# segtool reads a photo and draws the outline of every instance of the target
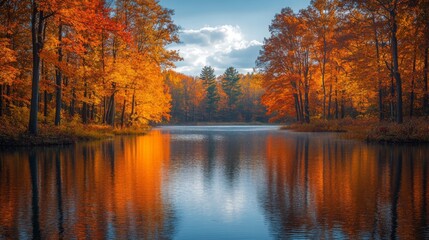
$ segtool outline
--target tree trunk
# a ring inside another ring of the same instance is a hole
[[[56,71],[56,100],[55,121],[55,126],[59,126],[61,121],[61,117],[62,99],[62,74],[61,70],[59,66],[57,66]],[[59,43],[58,52],[58,62],[61,63],[62,61],[63,56],[62,51],[62,25],[60,22],[58,29],[58,39]]]
[[[106,96],[103,96],[103,109],[102,114],[103,112],[102,121],[103,124],[106,123],[107,106],[107,100]]]
[[[301,88],[300,86],[299,91],[299,95],[300,109],[301,117],[301,121],[305,121],[304,114],[305,116],[304,111],[304,107]]]
[[[339,119],[339,110],[338,95],[338,90],[335,90],[335,119]]]
[[[309,96],[310,84],[311,74],[309,70],[309,51],[308,48],[305,52],[304,59],[304,72],[303,70],[304,76],[304,119],[306,123],[310,123],[309,101]]]
[[[0,116],[4,115],[3,114],[3,85],[5,84],[0,84]]]
[[[112,125],[110,126],[114,127],[115,117],[115,94],[116,92],[114,84],[113,86],[113,92],[110,98],[109,103],[108,109],[107,112],[107,124]]]
[[[303,119],[302,118],[303,115],[301,109],[302,109],[301,106],[299,96],[299,91],[297,83],[295,81],[291,81],[291,84],[295,91],[295,93],[293,95],[295,103],[295,108],[297,120],[298,122],[302,122]]]
[[[297,94],[293,94],[295,102],[296,119],[299,122],[301,122],[301,116],[299,102],[298,96]]]
[[[111,103],[109,111],[109,118],[108,116],[109,122],[108,122],[113,128],[115,125],[115,115],[116,109],[115,111],[116,106],[115,101],[115,93],[113,93],[111,97]]]
[[[131,122],[130,124],[132,125],[134,120],[135,106],[135,90],[134,88],[132,97],[131,112],[131,116],[130,114],[131,118]]]
[[[87,97],[87,85],[85,82],[84,86],[85,90],[84,91],[84,99],[81,112],[82,116],[82,122],[85,124],[89,123],[88,122],[88,105],[86,101]]]
[[[10,108],[11,101],[10,96],[11,98],[11,89],[10,85],[7,84],[5,87],[6,87],[6,95],[8,98],[7,100],[6,98],[5,105],[6,103],[5,109],[5,113],[9,115],[10,117],[11,113],[11,106]]]
[[[72,88],[72,98],[70,104],[70,108],[69,113],[71,117],[72,115],[72,118],[75,114],[75,103],[76,95],[75,90],[76,89]]]
[[[29,127],[28,126],[29,133],[33,135],[37,135],[38,131],[37,125],[38,121],[37,116],[38,118],[39,102],[39,93],[40,71],[40,51],[43,47],[43,34],[44,20],[43,11],[39,11],[37,5],[36,0],[33,0],[32,5],[31,23],[32,45],[32,57],[33,55],[32,64],[32,90],[30,110]]]
[[[88,119],[87,112],[88,114],[87,108],[88,110],[88,106],[87,102],[84,101],[82,107],[81,111],[82,119],[83,124],[87,124],[88,123]]]
[[[424,90],[423,107],[425,116],[429,116],[429,101],[428,82],[429,65],[428,58],[429,52],[429,48],[427,45],[424,52],[424,77],[423,75],[424,81]]]
[[[121,122],[121,128],[123,128],[124,124],[124,120],[126,105],[126,99],[124,99],[123,108],[122,107]]]
[[[310,119],[309,106],[309,87],[308,80],[306,80],[305,88],[304,101],[304,105],[305,121],[306,123],[310,123]]]
[[[391,78],[390,95],[390,106],[391,120],[394,121],[395,117],[395,103],[394,105],[395,90],[394,81],[393,72]]]
[[[94,121],[95,115],[95,103],[92,103],[91,107],[90,116],[90,120],[93,121]]]
[[[415,75],[416,69],[417,51],[417,42],[415,42],[414,50],[413,55],[413,63],[411,80],[411,84],[410,101],[410,110],[409,114],[410,118],[412,118],[414,113],[414,104],[415,94],[414,90],[415,86]],[[415,35],[417,35],[418,28],[416,28],[416,32]]]
[[[328,119],[331,119],[331,111],[332,95],[332,84],[330,84],[329,94],[328,99]]]
[[[48,94],[47,90],[44,90],[44,109],[43,114],[45,118],[45,120],[48,115]]]
[[[383,90],[381,74],[380,52],[379,47],[379,41],[378,37],[377,28],[374,15],[372,17],[374,29],[374,36],[376,51],[377,71],[378,92],[378,100],[379,116],[379,120],[382,121],[383,121],[384,117],[383,110]]]
[[[323,41],[323,54],[322,71],[322,81],[323,99],[323,118],[326,119],[326,92],[325,79],[326,61],[326,40],[324,36]]]
[[[400,124],[401,123],[403,122],[403,114],[402,91],[402,82],[401,77],[399,72],[398,53],[397,33],[396,10],[396,6],[395,9],[394,9],[390,11],[391,25],[391,46],[393,66],[393,75],[396,81],[396,95],[397,99],[396,104],[396,122]]]

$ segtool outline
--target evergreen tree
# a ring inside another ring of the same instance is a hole
[[[228,109],[230,113],[230,118],[234,118],[236,117],[234,113],[238,99],[241,94],[241,89],[239,83],[240,77],[238,71],[233,67],[229,67],[225,72],[222,81],[222,87],[224,91],[228,97]]]
[[[205,66],[202,70],[200,75],[200,79],[203,80],[206,92],[206,111],[208,116],[208,120],[211,121],[216,112],[218,102],[220,98],[219,97],[216,86],[216,80],[215,82],[216,77],[214,73],[214,69],[213,68],[209,66]]]

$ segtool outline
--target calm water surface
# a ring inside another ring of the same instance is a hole
[[[108,141],[87,143],[64,147],[6,150],[0,151],[0,239],[58,238],[75,239],[93,238],[128,239],[243,239],[374,238],[429,239],[429,175],[429,146],[408,146],[370,145],[360,142],[340,140],[332,134],[312,134],[281,131],[271,126],[224,126],[220,127],[165,127],[153,130],[148,136],[118,138]]]

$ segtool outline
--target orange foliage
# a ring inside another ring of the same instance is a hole
[[[158,1],[132,1],[124,0],[116,1],[114,10],[106,1],[37,0],[32,2],[18,0],[1,2],[0,15],[0,50],[2,54],[0,61],[0,115],[7,113],[6,119],[12,119],[14,105],[27,107],[33,90],[28,85],[32,77],[31,48],[32,44],[31,25],[40,25],[41,33],[37,33],[37,45],[40,49],[41,67],[32,71],[40,71],[40,82],[34,86],[40,85],[39,112],[44,114],[44,123],[49,124],[53,122],[53,111],[60,109],[60,117],[70,120],[79,116],[83,123],[107,123],[114,126],[120,122],[121,126],[159,122],[169,119],[169,115],[171,98],[164,83],[162,72],[164,68],[173,66],[174,61],[181,60],[176,51],[168,51],[166,45],[178,41],[178,28],[171,19],[173,12],[161,6]],[[32,9],[36,9],[35,24],[29,24],[28,20],[32,13]]]
[[[403,112],[411,116],[428,114],[428,73],[424,69],[428,67],[429,29],[428,18],[429,6],[426,1],[411,3],[407,1],[343,1],[314,0],[309,7],[296,13],[287,7],[276,15],[270,27],[271,36],[265,42],[258,60],[258,66],[264,76],[266,93],[263,98],[263,103],[268,107],[268,112],[275,115],[274,120],[280,119],[286,120],[295,114],[297,121],[307,121],[306,116],[308,114],[315,118],[334,119],[343,118],[347,115],[354,117],[374,117],[378,115],[380,120],[389,119],[399,121],[398,115]],[[395,31],[398,47],[393,42],[392,31]],[[391,23],[394,19],[398,29],[393,29]],[[397,49],[398,56],[393,54]]]

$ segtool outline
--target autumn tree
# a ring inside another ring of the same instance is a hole
[[[266,109],[264,105],[262,105],[262,96],[264,95],[263,80],[263,76],[257,73],[249,73],[241,76],[239,82],[241,92],[240,96],[238,100],[238,105],[237,110],[239,113],[240,120],[247,122],[267,122],[269,117],[266,113]]]
[[[222,81],[226,75],[219,76],[217,83],[217,87],[219,98],[217,106],[217,121],[257,122],[267,122],[266,109],[261,103],[261,98],[264,92],[262,85],[262,75],[255,73],[247,74],[237,74],[238,78],[236,83],[240,88],[240,94],[237,94],[233,114],[228,104],[229,99],[222,87]],[[172,97],[171,122],[175,123],[182,122],[180,123],[203,121],[209,121],[204,116],[206,113],[206,106],[205,102],[207,93],[205,89],[206,86],[203,80],[199,78],[178,73],[172,70],[164,72],[164,77]]]
[[[398,15],[400,15],[404,12],[408,12],[413,10],[411,9],[415,7],[414,1],[399,0],[379,1],[359,1],[355,0],[356,6],[366,10],[370,10],[374,15],[383,17],[387,21],[384,21],[385,26],[388,28],[390,37],[389,41],[391,61],[386,64],[389,69],[393,78],[394,78],[396,87],[396,115],[395,120],[398,124],[403,122],[403,81],[401,76],[399,63],[400,53],[398,45],[398,28],[401,28],[398,24],[400,20]]]
[[[109,124],[116,127],[118,122],[124,127],[169,119],[171,98],[162,73],[166,68],[174,67],[174,62],[180,59],[178,53],[167,49],[167,45],[178,41],[178,28],[172,20],[173,11],[162,7],[156,0],[140,1],[123,0],[113,3],[99,0],[87,1],[64,1],[42,0],[26,1],[16,0],[12,1],[0,1],[0,50],[3,54],[0,60],[0,116],[7,112],[4,119],[9,122],[20,116],[26,116],[29,109],[28,131],[33,135],[38,133],[38,114],[43,113],[43,126],[60,125],[63,118],[74,122],[79,120],[84,124],[92,123]]]
[[[14,80],[18,72],[15,66],[16,60],[16,53],[11,47],[11,39],[7,38],[8,33],[10,34],[9,30],[4,26],[0,26],[0,31],[7,33],[3,36],[0,35],[0,48],[2,52],[2,56],[0,59],[0,116],[2,116],[4,111],[3,104],[4,106],[4,93],[6,86],[10,86]]]
[[[270,27],[271,36],[265,42],[257,62],[258,66],[264,73],[266,92],[262,100],[267,107],[269,113],[277,116],[277,118],[284,118],[292,113],[293,108],[298,121],[310,122],[309,101],[309,96],[311,75],[310,70],[311,62],[309,58],[310,50],[309,45],[310,39],[304,21],[289,8],[284,8],[281,13],[276,15]]]
[[[265,40],[263,48],[258,59],[258,67],[264,77],[265,93],[262,100],[268,109],[268,113],[274,115],[274,119],[285,119],[295,114],[297,121],[307,121],[306,115],[324,119],[342,118],[348,115],[352,117],[360,116],[371,117],[377,114],[380,121],[393,119],[398,123],[403,122],[403,112],[409,112],[408,116],[413,117],[425,112],[427,108],[427,8],[427,1],[408,1],[404,0],[380,1],[334,0],[313,0],[309,7],[296,13],[289,9],[284,9],[275,16],[270,27],[271,37]]]
[[[40,68],[40,53],[43,48],[44,42],[44,31],[46,18],[52,13],[46,13],[46,12],[42,3],[36,0],[33,0],[31,4],[31,25],[32,47],[32,54],[33,58],[32,67],[32,85],[31,104],[30,109],[29,132],[32,134],[36,135],[38,131],[37,126],[37,122],[39,95]]]
[[[124,70],[133,66],[140,66],[133,69],[136,77],[121,79],[120,72],[116,77],[105,83],[105,89],[111,89],[107,96],[110,100],[106,111],[109,116],[108,121],[111,125],[114,111],[113,107],[113,97],[117,92],[124,98],[122,106],[121,122],[124,122],[125,115],[129,115],[131,125],[137,119],[148,121],[162,121],[158,116],[162,116],[168,118],[170,96],[167,91],[163,79],[161,71],[166,68],[174,66],[173,62],[181,59],[176,51],[167,50],[166,45],[179,41],[178,34],[178,27],[173,23],[172,19],[173,11],[162,7],[158,2],[153,0],[145,1],[121,0],[116,2],[117,8],[117,20],[124,26],[126,31],[130,33],[132,40],[130,43],[123,41],[119,38],[113,38],[111,47],[113,60],[109,68],[113,68],[120,63],[114,59],[122,58],[126,63],[123,67]],[[126,114],[126,105],[128,101],[130,103],[129,114]],[[109,87],[113,82],[115,87]],[[147,87],[154,87],[153,91]],[[145,112],[136,111],[140,109]],[[127,101],[126,98],[132,98]],[[160,106],[156,107],[159,102]],[[144,96],[149,98],[144,99]]]
[[[428,86],[429,64],[429,0],[423,0],[419,2],[418,9],[420,9],[420,13],[418,17],[418,24],[422,25],[424,40],[422,45],[423,47],[423,66],[424,64],[423,71],[423,99],[422,103],[423,107],[423,111],[426,116],[429,116],[429,93]]]
[[[178,73],[172,70],[164,72],[165,81],[169,88],[170,93],[172,98],[171,117],[171,121],[175,123],[180,122],[194,122],[203,120],[202,117],[205,111],[204,105],[205,93],[204,85],[202,80],[196,77],[186,75]]]

